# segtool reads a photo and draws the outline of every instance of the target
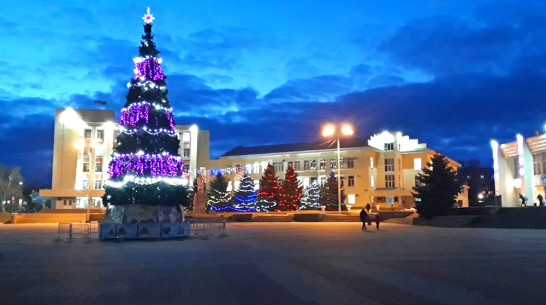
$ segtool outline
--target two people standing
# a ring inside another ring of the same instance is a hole
[[[364,210],[366,209],[362,209],[360,213],[360,218],[362,222],[362,230],[365,231],[367,230],[366,222],[368,222],[369,225],[371,225],[371,218],[370,220],[368,213]],[[376,223],[376,229],[379,230],[379,226],[381,221],[381,217],[379,213],[376,213],[374,220]]]

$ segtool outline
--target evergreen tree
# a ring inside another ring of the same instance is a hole
[[[103,198],[104,205],[148,205],[171,206],[185,205],[189,203],[187,190],[182,186],[183,162],[178,153],[179,141],[173,117],[173,112],[167,98],[166,77],[161,68],[162,61],[153,41],[152,26],[153,17],[149,13],[143,18],[145,22],[139,54],[134,60],[135,66],[134,75],[128,83],[128,92],[125,105],[121,110],[121,117],[119,123],[119,130],[113,155],[108,170],[109,178],[105,184],[105,194]]]
[[[261,179],[258,194],[258,198],[256,206],[257,211],[265,212],[270,211],[276,206],[278,202],[279,188],[279,184],[273,165],[269,164],[264,173],[264,175]]]
[[[239,187],[235,194],[233,205],[233,210],[238,211],[242,211],[246,212],[251,211],[256,211],[256,197],[257,191],[255,191],[255,186],[254,182],[251,177],[246,173],[241,180]]]
[[[448,166],[449,161],[446,157],[440,154],[436,154],[431,158],[431,162],[417,175],[418,184],[412,189],[416,192],[413,195],[416,201],[416,208],[419,215],[425,218],[442,215],[447,211],[453,207],[456,202],[456,198],[462,188],[457,178],[457,172]]]
[[[313,182],[307,189],[304,196],[301,201],[301,205],[300,210],[306,210],[304,209],[313,210],[320,210],[321,203],[320,202],[320,189],[317,183]]]
[[[331,211],[337,211],[339,206],[338,199],[338,187],[337,178],[333,172],[331,172],[325,184],[321,190],[321,204],[326,206],[326,210]],[[345,192],[341,191],[341,210],[347,210],[344,202],[344,193]]]
[[[298,176],[293,166],[291,164],[287,170],[285,174],[285,178],[281,188],[279,190],[279,201],[277,209],[281,211],[294,211],[299,209],[300,201],[302,194],[302,187],[297,177]]]
[[[225,211],[231,209],[231,198],[230,194],[227,190],[228,184],[228,180],[223,176],[221,172],[218,172],[214,179],[209,183],[210,187],[208,193],[208,197],[206,210],[207,212],[211,210],[218,211]]]

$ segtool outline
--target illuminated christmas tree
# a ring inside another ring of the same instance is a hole
[[[149,7],[148,12],[143,18],[145,25],[138,57],[134,58],[135,67],[133,76],[127,85],[128,89],[125,106],[121,110],[121,117],[119,123],[119,128],[113,155],[108,170],[109,178],[105,184],[105,195],[103,199],[105,206],[116,207],[123,207],[124,213],[138,207],[152,214],[156,206],[183,206],[189,203],[186,189],[183,185],[183,162],[178,153],[179,145],[179,140],[173,117],[173,111],[167,98],[166,77],[161,68],[162,59],[157,57],[159,53],[153,40],[152,29],[152,22],[155,18],[150,14]],[[149,215],[148,220],[135,218],[129,219],[126,215],[121,218],[123,222],[158,221]]]
[[[320,200],[320,189],[317,183],[313,182],[307,189],[301,201],[300,211],[301,210],[319,210],[321,205]]]
[[[299,209],[300,201],[302,194],[302,188],[300,183],[296,176],[298,176],[293,166],[290,165],[287,170],[285,174],[285,178],[282,186],[279,191],[279,202],[276,210],[285,211],[294,211]]]
[[[241,180],[239,187],[235,195],[233,206],[233,210],[242,212],[255,211],[256,209],[256,197],[257,191],[255,191],[255,186],[254,182],[251,177],[246,173]]]
[[[223,176],[221,172],[218,172],[214,180],[210,181],[210,188],[207,195],[208,195],[207,206],[206,211],[212,210],[215,211],[227,211],[231,210],[231,197],[229,192],[227,191],[228,183],[227,179]]]
[[[271,211],[276,206],[278,202],[279,192],[279,184],[273,165],[269,164],[264,173],[264,175],[261,179],[258,194],[258,199],[256,205],[256,211],[266,212]]]
[[[338,187],[337,178],[333,172],[331,172],[324,186],[321,190],[321,204],[326,206],[326,210],[331,211],[337,211],[339,203],[338,202]],[[341,194],[341,209],[346,211],[346,207],[344,201],[344,193],[342,189]]]

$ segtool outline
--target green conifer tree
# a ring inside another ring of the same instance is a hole
[[[457,178],[457,172],[450,167],[448,159],[444,156],[440,154],[436,154],[431,158],[431,162],[417,175],[417,185],[413,187],[416,204],[417,213],[424,218],[428,218],[445,214],[449,209],[453,208],[456,202],[456,198],[462,188]]]

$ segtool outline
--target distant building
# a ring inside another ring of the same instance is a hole
[[[532,137],[526,138],[518,134],[515,142],[504,143],[500,144],[494,140],[491,143],[493,154],[494,167],[495,193],[504,207],[516,207],[521,205],[520,194],[527,198],[527,205],[532,205],[537,201],[536,197],[540,194],[545,198],[546,176],[546,134],[539,134]]]
[[[411,187],[415,186],[416,176],[429,161],[436,152],[417,140],[404,136],[399,132],[383,132],[374,135],[367,139],[341,139],[341,176],[347,198],[345,202],[358,208],[362,208],[368,203],[373,206],[378,205],[383,208],[408,208],[414,206],[414,200]],[[272,145],[248,147],[239,146],[227,152],[221,156],[217,164],[224,167],[230,182],[229,188],[236,189],[242,172],[248,172],[254,180],[256,186],[269,162],[274,166],[278,178],[282,179],[289,164],[295,167],[302,185],[306,188],[313,182],[323,185],[331,171],[337,174],[337,144],[335,140],[304,143]],[[468,199],[464,192],[459,198],[461,206],[468,206]],[[450,166],[455,170],[462,165],[450,159]]]
[[[459,179],[466,185],[470,188],[468,189],[469,206],[474,206],[495,205],[494,190],[493,169],[489,166],[482,166],[478,160],[470,160],[461,162],[462,166],[458,171]]]
[[[65,109],[57,109],[55,114],[53,168],[52,177],[52,189],[40,189],[40,196],[54,199],[52,208],[60,209],[71,208],[87,208],[90,201],[90,207],[101,207],[104,193],[104,183],[107,178],[107,172],[115,142],[117,123],[116,125],[114,112],[110,110],[89,110],[69,108]],[[195,177],[198,168],[205,166],[209,159],[209,130],[199,130],[196,125],[176,125],[180,141],[179,153],[183,158],[188,181]]]

